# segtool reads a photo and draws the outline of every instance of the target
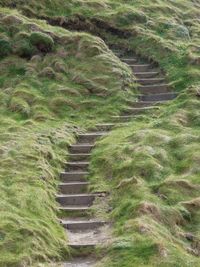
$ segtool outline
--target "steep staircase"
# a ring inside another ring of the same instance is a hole
[[[95,143],[99,138],[103,138],[112,128],[123,123],[131,120],[136,116],[147,112],[151,112],[157,108],[159,104],[173,99],[178,95],[174,92],[171,92],[169,87],[160,71],[153,64],[144,62],[143,60],[137,57],[126,55],[121,51],[117,50],[112,50],[120,59],[131,67],[139,85],[138,89],[139,93],[137,102],[133,102],[129,101],[129,107],[120,115],[111,118],[111,123],[108,123],[96,125],[96,129],[84,134],[78,134],[76,144],[70,146],[69,150],[70,150],[69,160],[66,164],[66,170],[61,175],[61,182],[59,186],[59,195],[57,195],[57,200],[60,204],[60,208],[66,216],[63,216],[60,221],[66,230],[70,247],[77,251],[81,249],[88,248],[89,251],[97,245],[105,244],[108,240],[107,231],[109,227],[109,223],[105,221],[90,217],[89,212],[95,199],[104,197],[104,193],[90,193],[88,189],[89,183],[87,179],[89,174],[88,169],[90,162],[91,151],[95,147]],[[94,266],[95,259],[90,254],[89,257],[82,257],[77,256],[63,265],[66,267],[85,267]]]

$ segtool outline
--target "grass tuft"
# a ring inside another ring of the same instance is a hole
[[[52,38],[48,35],[44,33],[40,32],[32,32],[30,36],[30,43],[34,46],[36,46],[39,51],[44,52],[48,52],[52,51],[52,50],[54,46],[54,42]]]

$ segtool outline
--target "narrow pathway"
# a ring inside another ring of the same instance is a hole
[[[113,50],[113,52],[132,68],[133,72],[137,78],[137,82],[140,84],[139,88],[138,102],[129,102],[129,107],[124,113],[119,116],[115,116],[111,118],[112,123],[108,123],[96,125],[96,130],[83,134],[79,134],[77,137],[77,143],[70,146],[70,160],[66,165],[66,170],[61,175],[60,191],[57,199],[60,204],[60,209],[65,212],[67,218],[61,218],[61,223],[66,229],[70,247],[76,251],[76,255],[79,255],[79,251],[85,248],[89,248],[89,251],[97,245],[104,244],[108,238],[106,233],[110,223],[89,216],[88,212],[91,208],[96,197],[105,197],[101,194],[89,193],[88,189],[89,183],[87,179],[88,174],[88,168],[90,161],[91,152],[95,145],[96,140],[106,135],[118,122],[122,123],[130,120],[137,115],[147,111],[151,112],[162,102],[174,99],[176,97],[176,93],[170,91],[169,87],[161,73],[153,64],[148,63],[144,63],[142,59],[126,55],[121,51],[117,50]],[[95,260],[92,255],[87,255],[87,257],[81,257],[81,253],[80,256],[77,256],[70,261],[64,264],[65,267],[91,267],[95,265]]]

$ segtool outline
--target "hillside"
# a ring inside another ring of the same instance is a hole
[[[200,139],[199,135],[200,121],[200,22],[200,1],[179,0],[175,2],[162,0],[152,1],[98,1],[52,1],[48,0],[36,1],[16,1],[2,0],[0,4],[0,118],[0,153],[1,205],[0,222],[0,267],[21,266],[42,266],[41,262],[50,266],[56,261],[62,261],[70,255],[64,231],[58,221],[58,205],[55,199],[59,181],[59,173],[65,164],[68,145],[73,144],[78,133],[83,133],[98,123],[109,122],[111,116],[119,115],[127,105],[127,100],[136,100],[137,84],[129,66],[121,61],[108,47],[115,47],[130,53],[135,53],[158,64],[162,69],[172,89],[180,94],[176,99],[160,106],[152,115],[147,113],[132,120],[123,127],[113,129],[108,136],[99,141],[92,155],[89,178],[92,184],[93,191],[110,191],[109,201],[110,209],[109,220],[113,222],[113,241],[99,266],[131,266],[200,266],[200,197]]]

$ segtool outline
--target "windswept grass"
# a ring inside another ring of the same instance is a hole
[[[82,30],[95,32],[94,25],[94,19],[99,21],[99,29],[98,34],[104,38],[110,44],[117,44],[123,48],[135,51],[158,62],[166,72],[171,83],[179,90],[191,85],[191,81],[200,80],[199,71],[200,55],[199,48],[200,44],[199,37],[199,29],[200,1],[180,0],[175,1],[161,0],[150,1],[146,0],[135,1],[109,0],[94,1],[82,0],[58,1],[43,0],[39,2],[34,0],[28,1],[16,1],[3,0],[1,5],[16,7],[26,14],[37,17],[44,17],[52,21],[57,21],[62,25],[67,21],[71,20],[70,28],[76,27],[80,26]],[[114,27],[130,34],[130,38],[123,37],[119,39],[109,33],[104,25]]]
[[[100,141],[93,154],[91,170],[93,174],[91,179],[94,190],[109,190],[112,196],[111,205],[112,209],[111,218],[114,222],[114,231],[116,238],[108,254],[108,258],[102,266],[200,266],[199,254],[200,234],[198,227],[200,223],[199,202],[200,186],[199,177],[200,141],[199,136],[200,118],[200,103],[197,93],[200,87],[195,87],[183,93],[171,103],[160,108],[160,113],[155,119],[140,118],[124,127],[112,131],[109,136]]]
[[[67,242],[64,231],[57,220],[58,210],[58,205],[55,200],[55,195],[59,178],[59,173],[63,168],[67,153],[67,146],[74,141],[76,133],[84,131],[90,126],[120,112],[119,106],[114,106],[116,102],[123,103],[125,98],[131,95],[129,88],[133,80],[130,69],[119,61],[107,47],[102,40],[85,33],[72,33],[63,29],[49,26],[43,21],[28,19],[17,12],[6,9],[0,9],[0,44],[1,48],[0,69],[0,155],[0,178],[1,182],[0,189],[1,194],[0,209],[0,266],[4,267],[19,266],[39,266],[39,262],[48,263],[68,256]]]
[[[0,18],[0,88],[0,114],[2,123],[0,140],[2,157],[1,162],[2,200],[1,204],[3,210],[0,227],[0,266],[37,265],[41,259],[47,262],[53,257],[58,257],[62,254],[64,233],[56,222],[55,212],[57,208],[54,198],[56,178],[63,162],[67,144],[73,141],[75,132],[84,130],[97,122],[109,120],[110,115],[116,115],[124,105],[124,99],[132,96],[129,90],[132,80],[131,71],[115,57],[102,40],[85,33],[70,32],[59,27],[52,27],[36,18],[45,18],[52,24],[79,29],[100,35],[109,45],[116,45],[130,53],[134,51],[161,64],[173,89],[182,93],[175,101],[160,108],[153,117],[142,116],[124,128],[114,130],[109,136],[100,142],[94,154],[91,168],[93,189],[111,191],[111,219],[114,223],[114,241],[102,263],[103,266],[121,267],[148,266],[179,267],[200,266],[199,199],[199,133],[200,119],[199,108],[200,52],[199,25],[200,1],[178,0],[157,0],[153,1],[143,0],[130,1],[116,0],[81,0],[59,1],[41,0],[19,1],[1,0],[1,6],[18,9],[25,15],[32,16],[31,20],[16,11],[2,8]],[[114,30],[121,30],[118,37],[109,31],[110,27]]]

